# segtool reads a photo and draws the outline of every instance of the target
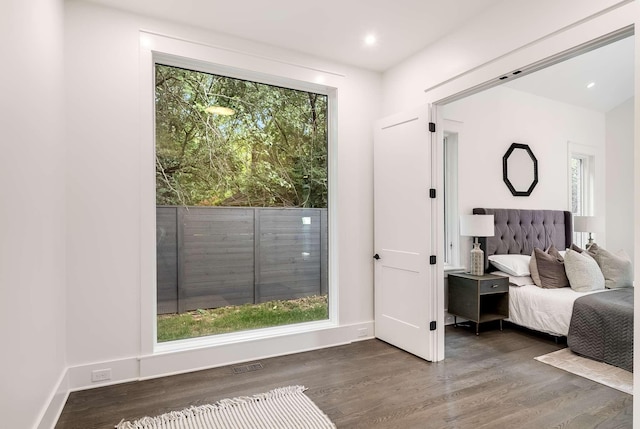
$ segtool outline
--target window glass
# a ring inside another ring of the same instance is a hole
[[[578,157],[572,156],[571,159],[571,210],[573,214],[578,215],[583,214],[583,188],[584,178],[583,159]]]
[[[328,124],[328,95],[275,86],[156,63],[155,73],[157,274],[157,340],[166,341],[327,319],[328,315]]]
[[[592,204],[593,200],[593,189],[594,177],[595,155],[587,153],[572,151],[570,154],[570,163],[569,167],[570,171],[570,202],[571,210],[574,216],[593,216]],[[587,242],[588,233],[580,232],[574,232],[574,242],[580,246],[585,246]]]
[[[444,234],[444,244],[445,266],[459,266],[458,202],[457,190],[458,188],[458,180],[457,176],[458,170],[458,133],[450,132],[445,132],[444,143],[444,221],[445,225]]]

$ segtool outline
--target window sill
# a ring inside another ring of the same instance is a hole
[[[154,354],[159,354],[225,345],[282,336],[311,332],[336,327],[337,323],[331,319],[317,321],[274,327],[257,329],[225,334],[221,334],[156,343],[154,349]]]

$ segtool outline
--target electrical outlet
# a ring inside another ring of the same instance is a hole
[[[110,380],[111,378],[111,368],[107,368],[105,369],[101,369],[92,371],[91,378],[92,382],[97,382]]]
[[[359,328],[357,331],[357,337],[360,338],[367,337],[368,333],[367,330],[368,332],[367,328]]]

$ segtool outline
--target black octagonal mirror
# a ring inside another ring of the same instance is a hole
[[[513,142],[503,157],[503,179],[513,196],[529,196],[538,182],[538,167],[536,158],[528,145]]]

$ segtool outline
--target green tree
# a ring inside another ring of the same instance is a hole
[[[156,65],[156,197],[158,205],[195,205],[280,207],[327,207],[327,96],[162,65]],[[205,111],[211,105],[233,109],[234,114],[227,116]]]

